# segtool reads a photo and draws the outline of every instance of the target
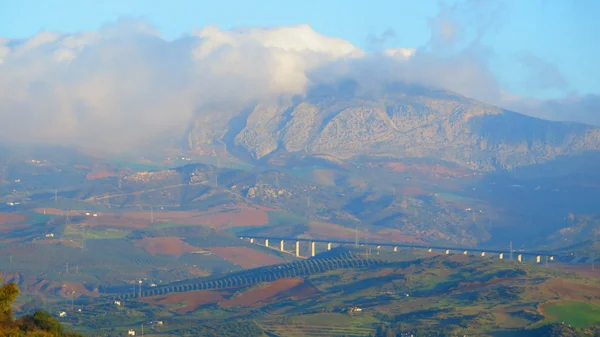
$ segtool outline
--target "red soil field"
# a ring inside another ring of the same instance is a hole
[[[190,245],[184,242],[178,237],[160,237],[152,238],[148,237],[141,240],[133,241],[136,246],[144,248],[148,253],[153,254],[178,255],[191,252],[201,250],[198,248]]]
[[[559,298],[563,299],[582,300],[586,300],[587,297],[593,294],[600,294],[600,285],[590,284],[586,284],[581,282],[577,282],[569,280],[559,279],[554,279],[550,281],[543,284],[540,290],[544,289],[544,288],[553,293],[558,295]]]
[[[284,262],[282,259],[257,250],[246,247],[216,247],[209,249],[212,253],[224,259],[225,260],[240,266],[245,269],[249,269],[263,266],[276,264]]]
[[[241,226],[258,226],[267,225],[268,221],[268,214],[265,212],[272,209],[259,206],[235,205],[229,205],[227,206],[216,207],[204,212],[182,211],[174,211],[154,212],[154,220],[157,222],[172,222],[176,223],[204,225],[220,230],[224,230],[232,227]],[[127,212],[122,214],[122,218],[137,219],[142,219],[146,220],[150,217],[149,212]]]
[[[299,300],[311,297],[317,295],[319,292],[314,286],[306,282],[302,282],[302,283],[294,287],[284,291],[280,293],[276,296],[277,300],[282,300],[286,299],[295,300]]]
[[[94,289],[93,291],[88,291],[83,284],[79,283],[66,283],[61,285],[60,290],[60,295],[66,297],[71,297],[72,291],[76,292],[73,296],[78,297],[85,294],[86,296],[96,297],[100,296],[98,289]]]
[[[160,220],[168,220],[183,219],[192,218],[198,216],[202,214],[201,212],[185,211],[158,211],[154,210],[153,214],[155,221]],[[122,213],[122,217],[131,218],[148,219],[151,214],[147,211],[143,212],[128,212]]]
[[[217,207],[205,212],[181,211],[167,211],[163,212],[157,211],[153,212],[154,222],[171,222],[175,223],[205,225],[220,230],[224,230],[232,227],[241,226],[263,226],[268,224],[268,215],[266,211],[271,209],[264,207],[251,207],[244,205],[232,205],[223,207]],[[87,225],[95,226],[138,228],[136,229],[145,228],[150,225],[150,211],[145,212],[104,213],[100,213],[97,217],[88,217],[85,221]],[[65,210],[50,208],[36,208],[35,212],[56,215],[65,215]],[[84,215],[89,211],[81,210],[70,210],[69,215]]]
[[[224,298],[222,292],[208,291],[192,291],[190,292],[169,294],[165,296],[163,295],[143,298],[142,301],[153,304],[163,305],[184,304],[184,306],[176,309],[174,311],[180,314],[184,314],[193,311],[202,306],[208,304],[221,302]]]
[[[397,192],[399,192],[403,195],[410,196],[416,196],[425,195],[428,193],[422,189],[418,187],[412,186],[406,186],[398,189]]]
[[[139,229],[148,227],[151,223],[150,218],[144,219],[128,218],[116,216],[99,214],[101,215],[94,217],[88,217],[85,221],[85,225],[94,227],[98,226],[111,227],[119,227],[134,228]]]
[[[595,266],[593,271],[591,265],[571,265],[558,263],[554,263],[548,265],[552,267],[552,268],[559,269],[564,271],[571,272],[579,274],[583,276],[590,277],[600,278],[600,266]]]
[[[281,279],[270,283],[264,284],[264,287],[257,287],[249,290],[243,293],[238,296],[222,302],[219,304],[224,307],[241,306],[254,306],[282,292],[297,286],[305,281],[300,278],[288,278],[286,279]]]
[[[86,180],[92,180],[105,178],[110,177],[116,176],[118,175],[114,172],[107,171],[101,170],[95,170],[91,172],[89,172],[86,176]]]
[[[19,214],[0,212],[0,225],[8,224],[26,221],[28,218],[28,216]]]
[[[263,226],[268,224],[268,214],[263,210],[252,208],[245,208],[243,209],[237,209],[229,211],[210,214],[205,214],[194,218],[186,219],[186,222],[192,224],[207,225],[218,230],[224,230],[232,227],[243,226]]]
[[[0,244],[9,244],[13,243],[18,242],[21,240],[17,238],[18,239],[10,239],[0,240]],[[0,233],[4,232],[2,230],[2,229],[0,229]],[[8,229],[7,231],[9,231]]]
[[[19,225],[15,224],[0,224],[0,233],[8,233],[14,230],[18,229],[22,229],[27,227],[30,225],[24,224]]]

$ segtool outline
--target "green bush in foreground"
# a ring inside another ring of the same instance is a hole
[[[19,293],[18,287],[13,283],[3,284],[0,288],[0,337],[77,337],[82,336],[78,334],[63,331],[61,324],[49,314],[43,311],[38,311],[30,315],[26,315],[16,319],[13,316],[11,306]]]

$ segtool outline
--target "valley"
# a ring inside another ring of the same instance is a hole
[[[107,336],[118,335],[145,323],[147,335],[181,335],[240,328],[272,336],[369,336],[383,329],[406,330],[429,336],[434,331],[479,331],[490,335],[518,334],[565,319],[578,329],[588,329],[599,323],[592,315],[585,321],[564,311],[565,304],[588,312],[600,305],[594,294],[600,290],[593,268],[597,246],[586,243],[597,226],[596,201],[578,193],[587,188],[577,180],[531,179],[514,174],[481,173],[447,163],[415,159],[400,161],[387,158],[367,158],[351,163],[336,164],[317,158],[280,157],[277,165],[228,166],[193,163],[149,169],[137,164],[119,166],[107,160],[81,156],[74,165],[45,159],[42,166],[23,161],[6,165],[28,168],[12,170],[2,186],[5,190],[1,216],[0,269],[5,282],[15,282],[23,291],[14,309],[25,313],[35,308],[67,313],[62,322],[80,332],[102,331]],[[60,184],[41,189],[39,183],[51,181],[60,176]],[[556,205],[542,214],[535,208],[550,203]],[[285,238],[285,251],[280,251],[279,238]],[[311,251],[310,242],[317,242],[314,258]],[[301,240],[298,253],[293,250],[296,240]],[[192,329],[192,320],[203,323]],[[264,238],[273,238],[268,248]],[[532,289],[548,289],[538,294]]]

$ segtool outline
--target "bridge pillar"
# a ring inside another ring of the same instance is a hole
[[[399,251],[398,250],[398,248],[396,245],[393,250],[395,252]]]
[[[280,251],[282,252],[286,251],[284,249],[284,240],[281,240],[280,243]]]
[[[265,239],[265,246],[268,247],[269,247],[269,239]]]
[[[250,238],[250,243],[254,243],[254,238]]]
[[[536,256],[536,263],[541,263],[541,256],[537,255],[539,256]]]
[[[295,253],[296,257],[300,257],[300,241],[296,241],[296,246]]]
[[[501,261],[504,257],[504,254],[502,253],[499,254],[499,258]]]
[[[518,262],[522,262],[522,254],[518,254],[517,259]]]
[[[468,255],[468,251],[465,250],[463,253],[463,255]]]
[[[445,252],[446,255],[449,255],[450,254],[450,250],[448,248]]]
[[[485,257],[485,252],[481,252],[481,256],[484,257]]]
[[[311,242],[311,256],[314,257],[315,255],[315,242],[313,242],[315,241]]]
[[[327,245],[327,250],[330,251],[332,247],[332,243],[330,241]]]

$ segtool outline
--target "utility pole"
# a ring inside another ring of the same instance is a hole
[[[509,250],[510,260],[513,260],[513,252],[512,239],[509,244]]]
[[[592,272],[596,271],[595,270],[595,264],[596,252],[595,252],[597,240],[597,229],[594,229],[594,240],[592,244]]]
[[[276,186],[279,191],[280,186],[279,183],[279,172],[276,172]]]
[[[357,248],[359,243],[359,228],[357,224],[356,228],[355,237],[355,248]]]
[[[58,193],[57,195],[58,192],[56,188],[55,190],[55,202],[57,202],[58,198]]]
[[[153,207],[149,207],[151,208],[150,218],[152,224],[154,221]]]

